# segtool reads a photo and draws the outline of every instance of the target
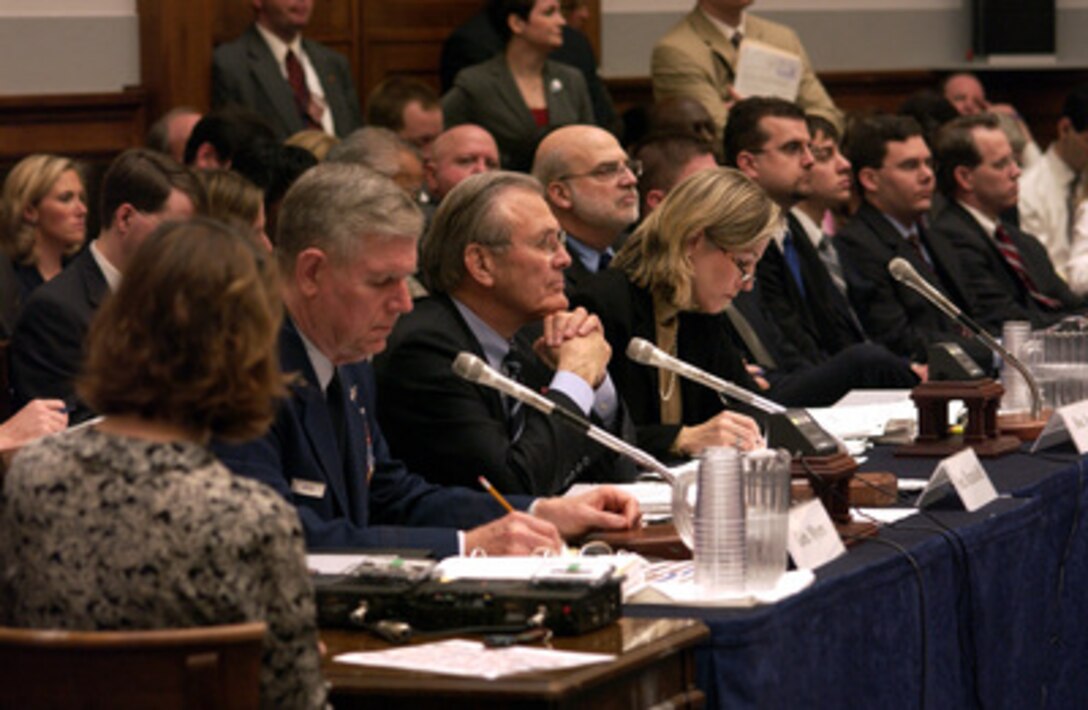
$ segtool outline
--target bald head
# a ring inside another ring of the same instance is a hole
[[[427,187],[430,196],[437,201],[441,201],[452,188],[469,176],[494,170],[499,167],[499,155],[497,145],[490,133],[481,127],[473,124],[462,124],[445,131],[437,137],[431,147],[431,156],[425,167]]]
[[[548,203],[564,230],[580,241],[602,251],[612,245],[626,227],[638,219],[637,175],[633,172],[626,153],[612,134],[595,126],[575,125],[560,128],[547,135],[538,147],[532,172],[545,187]]]

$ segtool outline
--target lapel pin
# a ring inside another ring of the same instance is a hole
[[[553,78],[550,84],[550,90],[553,94],[562,91],[563,87],[562,82],[557,78]]]

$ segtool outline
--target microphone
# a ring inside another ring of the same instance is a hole
[[[949,317],[962,325],[981,342],[1020,372],[1029,387],[1032,398],[1031,415],[1033,419],[1039,419],[1041,415],[1041,399],[1038,386],[1034,376],[1021,360],[1006,349],[982,327],[954,304],[942,293],[920,275],[908,261],[901,257],[895,257],[888,262],[888,270],[893,278],[914,290]]]
[[[675,476],[665,465],[649,454],[593,424],[584,417],[562,406],[496,371],[480,358],[470,352],[459,352],[452,364],[452,371],[465,380],[497,390],[548,415],[552,416],[586,434],[590,439],[615,452],[632,460],[641,467],[659,474],[670,484],[675,482]]]
[[[640,364],[664,369],[749,405],[769,414],[778,414],[786,412],[786,408],[779,404],[671,356],[645,339],[635,337],[630,340],[626,352],[628,358]]]

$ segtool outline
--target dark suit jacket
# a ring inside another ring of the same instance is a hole
[[[257,479],[271,486],[297,507],[309,547],[366,547],[427,549],[439,556],[457,554],[456,528],[470,528],[501,516],[504,511],[490,496],[481,492],[430,485],[392,457],[375,416],[373,371],[368,361],[339,367],[346,401],[347,460],[340,455],[331,417],[302,341],[289,319],[281,331],[279,349],[283,372],[298,374],[269,431],[262,438],[240,445],[215,444],[213,448],[224,463],[236,473]],[[511,496],[513,506],[525,509],[532,499]],[[368,462],[373,462],[373,475],[367,483]]]
[[[16,408],[36,398],[59,398],[76,407],[69,416],[73,423],[91,417],[91,411],[74,399],[73,380],[80,370],[84,356],[84,341],[92,317],[109,291],[106,281],[89,248],[84,250],[57,276],[37,289],[25,304],[12,338],[11,365]]]
[[[241,36],[216,48],[213,55],[212,81],[212,104],[217,107],[236,103],[251,109],[266,119],[281,140],[305,128],[305,123],[296,106],[290,86],[282,74],[273,54],[255,26],[251,25]],[[337,135],[343,137],[362,125],[360,103],[347,59],[342,55],[316,42],[303,38],[302,45],[321,83]]]
[[[849,302],[834,285],[828,272],[802,226],[793,216],[788,215],[788,224],[800,260],[802,278],[805,284],[805,295],[801,293],[787,266],[784,255],[775,242],[770,243],[757,267],[761,302],[784,336],[812,363],[818,363],[848,346],[865,340],[864,333],[859,332],[849,316]]]
[[[1010,320],[1029,320],[1035,328],[1051,325],[1065,316],[1082,312],[1086,306],[1085,298],[1076,296],[1055,272],[1045,248],[1037,239],[1008,224],[1004,225],[1018,249],[1026,269],[1041,292],[1060,301],[1063,306],[1058,310],[1048,309],[1036,302],[1028,293],[1021,280],[1006,262],[993,239],[984,232],[980,224],[958,203],[950,200],[933,221],[932,229],[953,244],[960,259],[973,300],[971,316],[993,332],[1000,332],[1003,322]]]
[[[945,341],[957,342],[989,371],[992,359],[989,351],[972,339],[963,337],[955,323],[914,290],[894,279],[887,270],[888,261],[896,257],[904,258],[927,280],[966,312],[974,312],[974,304],[956,250],[946,237],[933,229],[923,230],[921,237],[933,262],[933,271],[881,212],[867,202],[863,202],[857,213],[834,237],[845,260],[860,278],[863,285],[856,301],[857,311],[870,335],[894,352],[918,362],[926,362],[928,344]]]
[[[623,271],[608,269],[590,280],[574,297],[573,302],[598,315],[602,322],[613,353],[609,369],[615,385],[636,425],[639,446],[660,459],[670,458],[669,449],[680,430],[680,425],[664,425],[660,423],[659,370],[633,362],[624,355],[631,337],[640,337],[655,342],[656,336],[652,297],[649,292],[630,283]],[[679,314],[676,357],[754,392],[760,391],[747,372],[741,356],[726,334],[724,314],[712,315],[686,312]],[[701,424],[725,408],[716,393],[701,385],[677,377],[676,384],[680,389],[682,400],[682,424],[687,425]],[[755,416],[762,416],[739,405],[735,408]]]
[[[490,59],[504,50],[503,42],[488,18],[486,12],[480,12],[455,29],[443,44],[440,63],[441,90],[447,91],[452,87],[457,74],[463,69]],[[563,45],[551,52],[550,59],[572,66],[582,72],[590,95],[597,125],[612,131],[616,122],[615,108],[606,87],[598,74],[596,57],[587,37],[581,32],[569,26],[563,26]]]
[[[467,382],[453,373],[450,366],[459,352],[466,351],[483,358],[483,350],[451,300],[443,294],[417,300],[413,311],[399,320],[386,350],[376,361],[379,396],[379,417],[393,452],[434,483],[478,487],[477,476],[484,475],[502,492],[548,495],[558,494],[577,481],[631,481],[636,473],[634,467],[587,438],[585,434],[525,405],[525,424],[518,438],[511,440],[501,394],[492,388]],[[513,344],[523,364],[520,382],[566,408],[578,412],[577,405],[563,393],[545,390],[554,373],[532,352],[532,341],[520,333]]]
[[[478,124],[490,132],[498,144],[502,164],[505,169],[528,171],[531,167],[537,142],[548,131],[556,127],[572,124],[593,124],[594,118],[586,84],[580,72],[570,66],[548,60],[544,67],[544,83],[548,112],[548,125],[542,129],[538,127],[513,78],[502,53],[489,60],[462,70],[457,76],[453,86],[442,99],[446,128],[466,123]]]

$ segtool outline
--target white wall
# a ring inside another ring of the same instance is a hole
[[[0,0],[0,95],[115,92],[140,82],[138,21],[135,0]]]

